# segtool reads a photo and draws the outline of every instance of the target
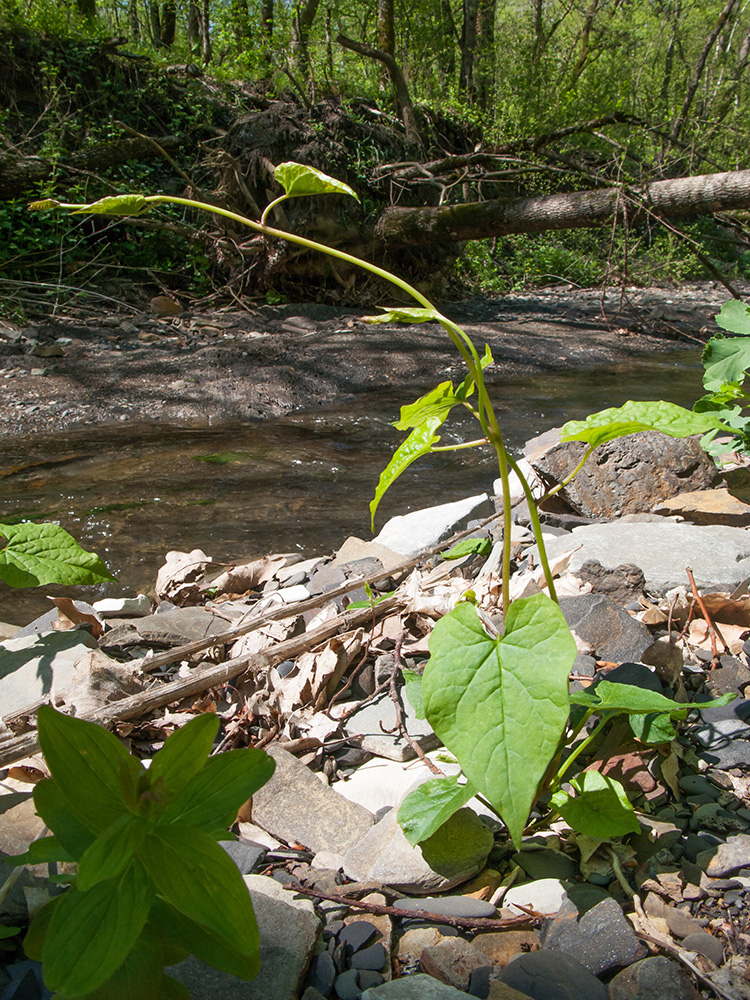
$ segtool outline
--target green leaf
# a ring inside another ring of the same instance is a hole
[[[119,216],[138,216],[149,209],[149,204],[144,196],[137,194],[125,194],[123,195],[105,197],[89,204],[72,207],[71,214],[99,214]]]
[[[659,744],[671,742],[677,734],[670,716],[665,713],[649,713],[647,714],[632,714],[628,716],[630,726],[635,736],[644,743]]]
[[[219,727],[219,718],[214,714],[204,714],[192,720],[169,736],[164,745],[155,755],[149,769],[149,774],[153,781],[162,778],[170,795],[175,796],[179,794],[206,763]]]
[[[168,929],[169,936],[202,961],[229,974],[244,975],[247,968],[247,955],[234,946],[235,937],[228,941],[205,926],[187,917],[163,900],[158,899],[152,911],[155,922],[160,926]]]
[[[38,910],[31,923],[23,941],[24,951],[29,958],[37,962],[42,962],[44,943],[54,911],[62,901],[64,897],[59,895],[52,898]]]
[[[113,823],[86,851],[80,861],[78,870],[77,887],[80,891],[87,891],[102,881],[117,877],[129,863],[133,855],[139,847],[149,829],[147,823],[139,817],[126,813]]]
[[[441,314],[434,308],[411,307],[391,308],[380,307],[383,311],[381,315],[362,317],[362,321],[372,325],[401,322],[407,323],[440,322]]]
[[[702,359],[705,369],[703,380],[703,387],[710,392],[720,390],[726,383],[743,382],[750,360],[750,339],[717,335],[708,342],[703,352]]]
[[[422,689],[427,718],[436,733],[456,757],[469,781],[499,811],[517,848],[539,784],[555,752],[568,717],[568,675],[576,656],[575,642],[558,606],[543,593],[515,601],[508,612],[503,638],[488,635],[474,606],[463,602],[436,624],[429,641],[431,656],[423,676]]]
[[[13,926],[0,926],[0,940],[9,938],[13,937],[21,932],[21,928]]]
[[[40,782],[34,787],[33,796],[35,807],[38,814],[53,832],[65,851],[74,859],[80,859],[85,851],[95,840],[94,833],[73,814],[67,801],[55,782],[51,778]]]
[[[282,186],[289,197],[295,197],[320,194],[347,194],[359,201],[359,197],[350,186],[312,167],[289,161],[277,166],[274,173],[275,180]]]
[[[403,431],[419,427],[428,420],[435,417],[440,417],[442,424],[453,407],[463,402],[454,394],[452,381],[445,381],[413,403],[401,407],[401,415],[399,420],[393,423],[394,428]]]
[[[35,212],[38,211],[44,211],[61,207],[61,203],[57,200],[53,199],[43,199],[29,203],[27,207],[29,211]]]
[[[131,951],[110,978],[94,991],[86,994],[83,1000],[161,1000],[163,980],[164,952],[160,938],[155,929],[147,924]]]
[[[395,590],[381,593],[376,597],[365,600],[352,602],[347,606],[347,610],[351,610],[371,607],[375,607],[380,603],[390,598],[395,594]]]
[[[466,538],[456,543],[450,550],[442,553],[442,558],[446,560],[453,560],[461,558],[466,555],[475,553],[484,556],[489,555],[492,550],[493,544],[492,539],[488,537],[482,538]]]
[[[402,674],[404,679],[406,695],[417,719],[426,719],[422,694],[422,675],[413,671],[402,667]]]
[[[89,585],[114,580],[98,556],[81,548],[72,536],[59,525],[48,523],[38,524],[23,522],[15,525],[0,524],[0,539],[7,539],[6,545],[0,549],[0,580],[13,587],[29,587],[52,583],[70,585]]]
[[[425,421],[421,426],[414,429],[406,440],[397,448],[388,464],[380,476],[373,500],[369,504],[371,515],[371,528],[374,532],[374,524],[375,514],[381,499],[388,489],[403,472],[415,461],[423,455],[429,454],[435,444],[440,441],[440,436],[434,433],[436,429],[444,423],[445,416],[434,416]]]
[[[14,866],[24,865],[45,864],[59,862],[72,862],[76,859],[65,849],[57,838],[53,836],[41,838],[30,843],[27,851],[21,855],[6,856],[3,860],[6,864]]]
[[[459,775],[428,780],[412,791],[404,798],[398,812],[398,821],[409,843],[414,846],[430,837],[457,811],[465,805],[476,793],[476,789],[469,783],[458,785]]]
[[[194,827],[173,825],[159,828],[143,845],[142,859],[162,898],[186,917],[211,931],[239,956],[238,966],[228,971],[247,979],[256,975],[259,968],[259,937],[249,891],[235,864],[215,841]]]
[[[570,783],[577,793],[576,798],[561,790],[553,794],[550,803],[573,829],[582,834],[604,840],[639,831],[640,827],[633,810],[620,783],[595,771],[587,771],[573,778]]]
[[[724,303],[719,313],[715,318],[717,325],[733,333],[744,335],[750,335],[750,307],[740,300],[732,299]]]
[[[206,832],[231,825],[241,805],[271,778],[275,768],[275,760],[260,749],[240,749],[226,752],[209,759],[206,764],[190,781],[180,794],[168,807],[158,821],[160,826],[177,822],[200,828]]]
[[[49,706],[40,706],[37,717],[40,745],[57,787],[71,810],[86,827],[96,833],[104,831],[127,810],[120,791],[120,764],[130,756],[117,738],[100,726],[59,713]]]
[[[99,883],[85,893],[74,887],[67,892],[53,911],[45,939],[43,953],[44,976],[46,985],[53,991],[72,997],[84,995],[98,988],[120,967],[135,944],[146,921],[153,897],[153,887],[139,863],[132,862],[118,879]]]
[[[606,409],[588,416],[584,421],[568,421],[561,430],[561,441],[579,440],[594,446],[637,432],[655,430],[676,438],[686,437],[697,434],[702,434],[714,429],[727,430],[718,416],[712,413],[697,413],[664,401],[628,401],[619,407]]]
[[[598,712],[613,712],[633,714],[668,713],[671,717],[684,718],[690,706],[678,703],[662,694],[633,685],[616,683],[603,680],[593,687],[570,695],[570,704],[579,704]]]
[[[461,383],[456,391],[456,397],[461,401],[468,399],[473,394],[475,387],[474,381],[471,375],[467,375]],[[485,344],[485,350],[483,355],[480,359],[480,366],[481,370],[485,370],[489,365],[494,364],[494,360],[489,345]]]
[[[159,1000],[192,1000],[192,995],[187,987],[182,983],[171,976],[164,975],[162,979]]]

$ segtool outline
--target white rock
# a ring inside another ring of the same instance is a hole
[[[75,664],[90,650],[97,648],[97,642],[88,632],[77,629],[69,631],[50,631],[7,640],[0,644],[0,705],[3,716],[10,715],[38,701],[64,697],[72,683]]]
[[[390,519],[373,541],[405,556],[412,556],[437,544],[445,538],[473,513],[481,504],[489,499],[485,493],[480,495],[454,502],[411,512],[405,515],[399,515]]]
[[[511,887],[502,899],[502,906],[515,912],[522,912],[521,906],[531,907],[538,912],[546,914],[556,914],[566,897],[566,887],[563,881],[553,878],[547,878],[533,881],[520,886]]]
[[[142,617],[150,615],[152,610],[151,600],[145,595],[140,594],[135,598],[107,598],[97,601],[92,605],[97,613],[105,617],[117,617],[121,616]]]

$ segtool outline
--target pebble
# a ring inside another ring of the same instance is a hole
[[[569,954],[595,975],[614,967],[628,965],[638,956],[639,944],[631,925],[624,915],[621,906],[611,897],[599,903],[580,917],[575,904],[568,900],[564,902],[544,938],[544,948]]]
[[[430,913],[445,916],[475,918],[492,917],[496,916],[496,907],[490,902],[470,897],[458,895],[435,897],[430,896],[417,899],[411,898],[401,898],[396,900],[394,904],[396,908],[408,910],[424,910]]]
[[[699,854],[696,860],[699,866],[711,877],[728,875],[750,864],[750,834],[738,834],[727,838],[726,842]]]
[[[561,952],[542,950],[522,954],[512,961],[501,973],[501,981],[534,1000],[608,1000],[608,988],[579,962],[571,956]]]
[[[704,931],[692,933],[685,937],[682,943],[683,947],[690,951],[694,951],[708,959],[717,966],[721,965],[723,960],[724,948],[720,941],[712,935]]]
[[[337,976],[335,983],[335,988],[337,996],[340,1000],[358,1000],[362,995],[362,990],[359,983],[359,972],[355,969],[350,969]]]
[[[382,944],[376,943],[353,953],[350,961],[351,967],[361,970],[367,970],[378,971],[382,969],[386,963],[387,957],[386,951]]]
[[[337,973],[335,965],[332,957],[328,951],[325,951],[313,958],[306,980],[307,986],[316,989],[325,996],[329,994],[333,988]]]
[[[699,1000],[699,995],[693,987],[689,977],[678,964],[665,957],[657,956],[644,959],[617,974],[609,984],[609,1000]]]
[[[338,935],[338,939],[340,943],[348,948],[352,952],[357,952],[367,944],[377,932],[377,928],[369,921],[356,920],[345,925]]]
[[[412,964],[418,961],[424,949],[435,945],[444,937],[442,929],[433,925],[413,927],[406,930],[398,941],[397,956],[399,961],[407,965]]]
[[[366,990],[362,995],[362,1000],[466,1000],[466,993],[444,984],[425,974],[419,974],[394,980],[377,987]]]
[[[472,944],[489,957],[496,967],[505,968],[514,957],[523,952],[538,951],[541,946],[539,935],[533,930],[494,931],[481,932],[474,937]]]
[[[503,898],[503,906],[516,912],[522,912],[521,906],[530,907],[541,913],[556,915],[565,898],[568,885],[559,879],[547,878],[512,887]]]

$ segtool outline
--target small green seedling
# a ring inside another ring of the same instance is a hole
[[[402,410],[395,427],[408,433],[380,477],[370,509],[373,521],[383,494],[414,461],[426,454],[483,446],[495,449],[502,488],[502,592],[504,632],[495,635],[474,607],[465,601],[437,623],[430,641],[431,656],[422,679],[406,677],[412,706],[423,703],[426,719],[460,763],[466,780],[438,778],[407,796],[398,816],[413,844],[425,839],[475,794],[480,794],[505,822],[514,843],[518,846],[531,809],[543,793],[553,793],[553,807],[577,829],[618,836],[637,829],[637,823],[621,786],[609,778],[576,777],[563,789],[564,778],[571,764],[610,718],[623,712],[652,721],[640,723],[640,738],[663,737],[672,728],[663,720],[679,717],[686,709],[672,702],[634,706],[638,689],[622,686],[618,705],[583,706],[568,694],[568,676],[576,656],[575,642],[559,608],[535,500],[521,470],[506,448],[484,377],[493,360],[488,347],[481,355],[463,330],[435,308],[421,292],[393,273],[345,252],[269,226],[266,221],[273,208],[289,198],[312,194],[355,195],[351,187],[301,164],[285,163],[276,168],[275,178],[284,190],[257,222],[217,206],[165,195],[109,197],[89,205],[67,205],[49,200],[30,206],[35,209],[64,208],[77,212],[134,215],[166,202],[225,216],[265,235],[318,251],[364,269],[407,293],[418,305],[386,310],[369,322],[439,322],[465,363],[467,374],[457,386],[447,380]],[[640,431],[659,430],[675,438],[733,430],[720,412],[693,412],[664,401],[629,402],[564,426],[562,440],[580,440],[588,446],[578,467],[553,493],[566,486],[599,444]],[[527,500],[548,592],[510,602],[511,525],[510,472],[516,473]],[[443,445],[438,431],[455,408],[465,408],[479,424],[480,437],[457,445]],[[600,716],[592,735],[581,734],[591,715]],[[560,767],[563,751],[569,743],[576,748]]]
[[[172,734],[147,769],[108,730],[42,706],[38,714],[39,741],[52,777],[36,785],[33,796],[36,809],[53,835],[33,842],[26,854],[9,860],[11,864],[77,863],[76,873],[62,877],[71,883],[65,892],[49,901],[35,917],[23,943],[28,956],[42,962],[45,984],[60,999],[85,997],[94,1000],[180,1000],[191,995],[181,983],[164,973],[164,967],[181,961],[191,953],[212,966],[248,980],[259,971],[259,937],[250,896],[239,870],[216,841],[234,839],[227,831],[242,804],[270,778],[276,764],[260,749],[235,750],[208,757],[220,722],[215,715],[200,715]]]

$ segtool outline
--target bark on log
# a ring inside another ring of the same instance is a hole
[[[613,220],[635,222],[642,220],[650,213],[664,218],[707,214],[722,211],[750,208],[750,169],[654,182],[639,189],[610,188],[519,199],[498,199],[485,202],[436,207],[386,209],[377,224],[376,235],[383,249],[392,251],[401,247],[467,241],[511,234],[590,227]]]
[[[0,157],[0,198],[7,199],[20,196],[35,184],[50,177],[55,169],[100,172],[110,167],[132,160],[145,160],[160,155],[158,147],[171,153],[179,148],[180,140],[174,136],[165,136],[152,141],[145,138],[121,139],[101,144],[72,154],[55,164],[46,159],[38,157],[19,157],[7,154]]]

